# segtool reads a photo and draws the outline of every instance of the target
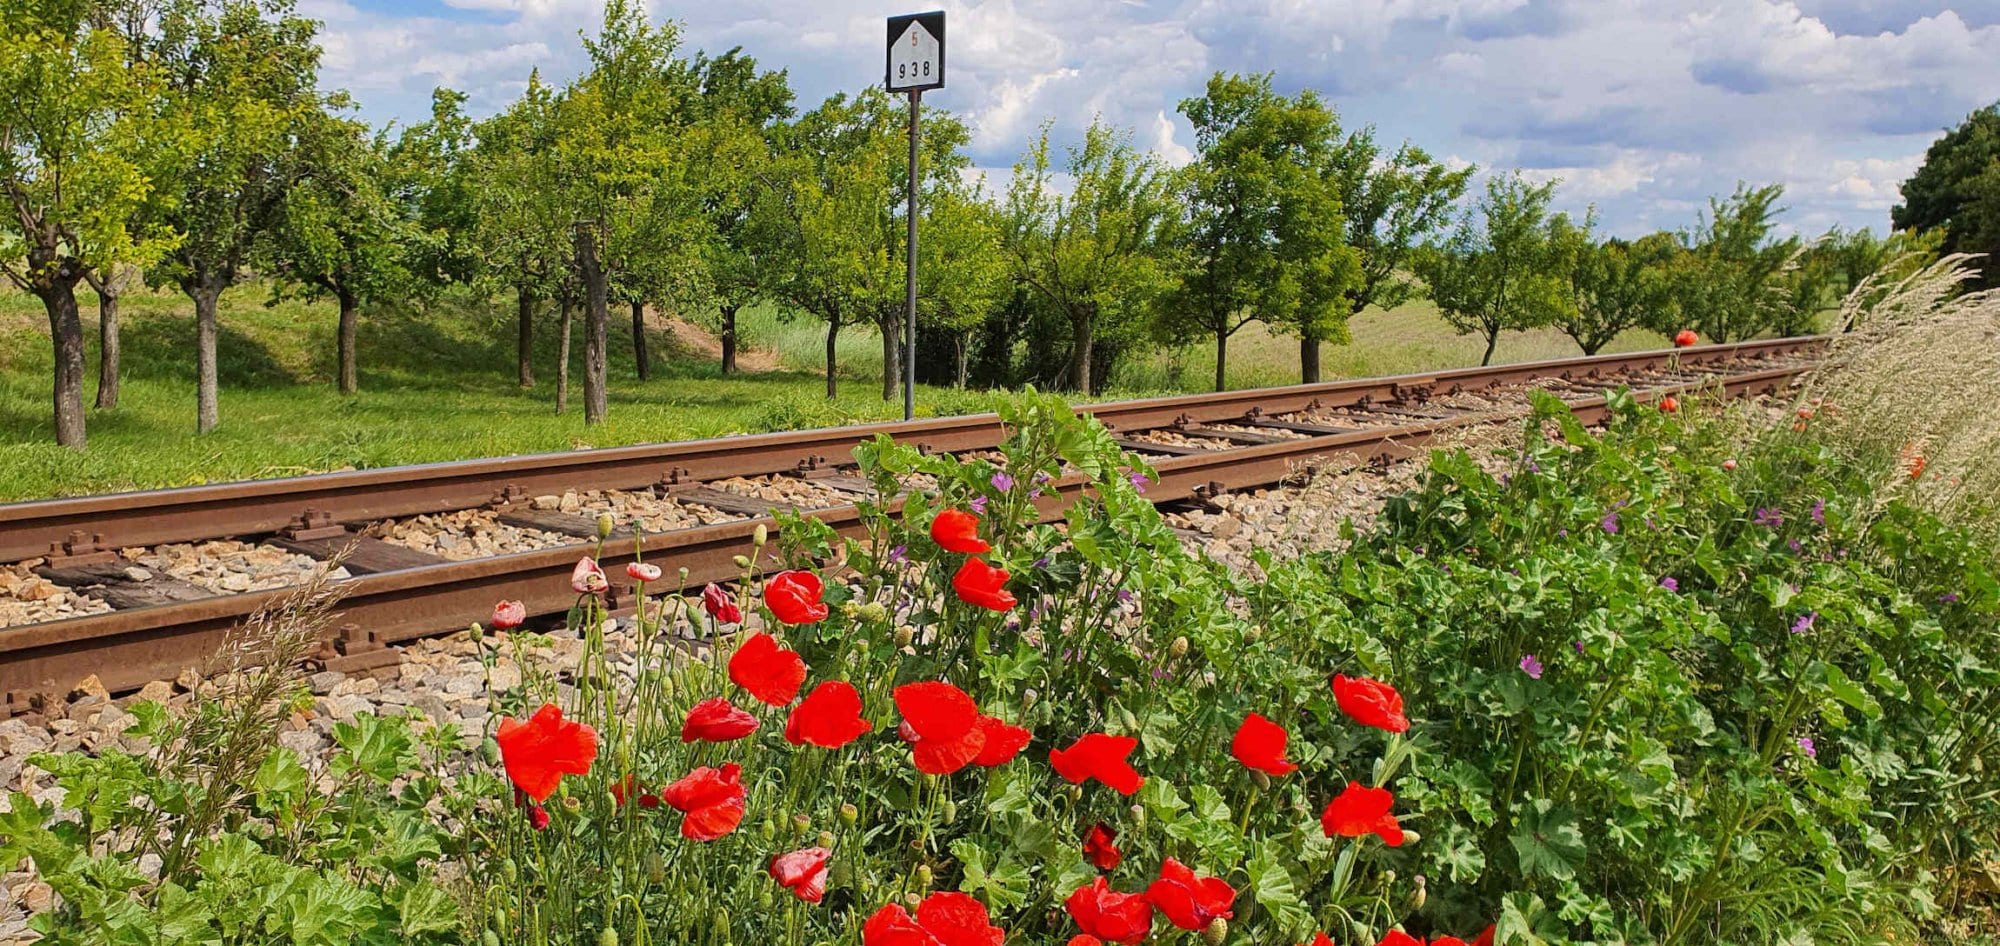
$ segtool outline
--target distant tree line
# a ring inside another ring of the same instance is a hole
[[[878,89],[838,94],[801,113],[787,78],[741,52],[685,52],[677,26],[651,24],[636,0],[607,0],[601,27],[583,39],[589,67],[562,88],[531,73],[519,98],[495,116],[472,120],[460,92],[438,89],[427,121],[371,130],[345,94],[319,90],[317,27],[286,0],[12,0],[0,10],[0,182],[9,199],[0,269],[46,306],[54,350],[53,407],[57,442],[83,446],[85,347],[76,294],[87,283],[100,301],[99,410],[117,406],[119,293],[136,275],[187,294],[196,314],[197,430],[217,426],[218,300],[253,274],[277,293],[335,302],[338,390],[358,390],[357,335],[369,306],[456,290],[508,301],[523,389],[538,384],[531,352],[555,317],[555,410],[568,410],[575,321],[582,319],[582,415],[591,424],[607,414],[612,309],[629,311],[637,376],[651,371],[643,314],[650,305],[713,325],[725,374],[737,370],[739,313],[758,302],[824,325],[827,395],[837,393],[840,332],[869,325],[882,337],[883,398],[897,397],[902,359],[915,356],[930,383],[1046,386],[1097,393],[1131,354],[1161,345],[1212,344],[1217,389],[1226,383],[1230,339],[1252,322],[1299,339],[1303,381],[1318,381],[1322,346],[1344,343],[1354,314],[1428,296],[1457,331],[1484,337],[1489,360],[1502,333],[1555,325],[1593,353],[1627,329],[1692,326],[1714,341],[1812,330],[1814,315],[1911,239],[1838,232],[1810,241],[1775,236],[1779,188],[1740,188],[1687,229],[1629,241],[1599,238],[1594,217],[1551,212],[1555,183],[1499,174],[1468,196],[1476,174],[1411,144],[1383,145],[1372,127],[1348,130],[1316,91],[1280,94],[1271,75],[1216,75],[1179,109],[1195,130],[1195,160],[1177,169],[1134,147],[1129,132],[1095,122],[1073,146],[1057,148],[1046,125],[998,192],[969,175],[967,127],[947,111],[925,108],[918,352],[903,352],[904,106]],[[1912,227],[1944,227],[1936,211],[1912,211]]]

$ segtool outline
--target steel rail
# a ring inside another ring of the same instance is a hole
[[[20,707],[28,694],[65,686],[93,672],[113,692],[129,691],[156,679],[171,679],[217,647],[230,627],[287,592],[279,589],[87,616],[0,631],[0,700]],[[488,613],[495,600],[519,599],[534,616],[562,613],[574,603],[566,579],[584,544],[360,576],[343,582],[347,594],[339,609],[344,634],[329,653],[355,659],[393,643],[457,629]],[[1308,463],[1362,465],[1413,456],[1442,432],[1493,422],[1505,414],[1480,413],[1149,461],[1160,479],[1147,493],[1157,503],[1282,482]],[[690,586],[732,579],[742,571],[733,559],[749,550],[749,537],[759,525],[775,531],[778,522],[766,517],[650,534],[636,540],[639,554],[670,569],[687,568]],[[1644,397],[1715,387],[1730,395],[1777,391],[1806,369],[1791,365],[1654,387]],[[1211,399],[1177,398],[1120,405],[1119,419],[1157,426]],[[1454,372],[1349,384],[1340,391],[1410,392],[1417,383],[1463,385],[1483,375]],[[847,505],[806,511],[844,536],[860,535],[865,525],[858,507]],[[1055,519],[1086,483],[1074,476],[1054,484],[1056,493],[1038,504],[1044,520]],[[622,539],[603,556],[607,572],[623,583],[622,565],[634,558],[633,545]],[[1601,421],[1608,410],[1606,396],[1571,399],[1570,406],[1586,422]],[[1543,363],[1557,367],[1536,376],[1515,365],[1493,372],[1515,380],[1558,376],[1580,361]],[[1270,411],[1272,402],[1232,398],[1236,417],[1257,406],[1271,413],[1306,409],[1294,396],[1276,403],[1295,405]],[[1803,350],[1796,345],[1761,350],[1781,354]],[[901,504],[893,499],[885,504],[893,513]]]
[[[937,451],[954,452],[995,447],[1005,434],[995,414],[945,418],[430,464],[26,502],[0,505],[0,562],[22,561],[57,551],[73,539],[110,549],[272,534],[312,509],[338,523],[355,523],[480,507],[511,496],[531,496],[573,489],[639,489],[667,482],[778,474],[820,464],[845,462],[855,446],[883,433]],[[1495,386],[1541,377],[1613,377],[1660,366],[1672,358],[1691,365],[1797,353],[1824,345],[1822,338],[1796,338],[1420,373],[1391,377],[1096,404],[1079,407],[1116,431],[1140,430],[1185,420],[1197,423],[1237,419],[1253,407],[1268,415],[1321,407],[1339,407]]]

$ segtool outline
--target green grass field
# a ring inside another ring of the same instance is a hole
[[[570,412],[554,414],[555,314],[542,322],[535,388],[524,391],[515,384],[512,307],[445,300],[423,312],[379,308],[364,315],[360,348],[362,393],[344,398],[333,389],[332,305],[288,300],[268,306],[265,288],[245,285],[224,296],[220,351],[222,424],[214,435],[195,436],[192,305],[178,293],[129,292],[123,306],[125,366],[120,407],[89,413],[89,448],[79,453],[53,445],[49,401],[50,348],[41,303],[21,293],[0,296],[0,502],[102,492],[816,426],[900,417],[900,404],[880,400],[880,340],[866,327],[846,329],[841,339],[842,395],[831,403],[824,398],[822,328],[812,320],[785,320],[767,308],[746,313],[741,330],[754,372],[724,377],[699,340],[651,332],[656,368],[646,383],[636,382],[627,320],[613,316],[610,415],[604,426],[586,429],[581,418],[581,326],[577,326]],[[1465,366],[1478,360],[1479,341],[1453,335],[1427,306],[1411,306],[1357,319],[1353,345],[1327,348],[1324,367],[1329,379]],[[1115,395],[1206,390],[1212,380],[1212,350],[1196,347],[1148,355],[1125,370]],[[1232,340],[1232,387],[1290,383],[1297,379],[1297,342],[1250,327]],[[1577,354],[1569,340],[1551,330],[1503,339],[1497,359],[1515,361]],[[919,387],[919,413],[963,413],[983,409],[987,398],[979,393]],[[89,398],[95,394],[95,299],[81,299],[91,346]],[[1659,337],[1632,332],[1614,350],[1657,347]]]

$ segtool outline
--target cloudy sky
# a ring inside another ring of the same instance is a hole
[[[1563,179],[1558,203],[1573,210],[1595,204],[1610,231],[1629,235],[1690,224],[1709,194],[1727,192],[1739,181],[1785,183],[1790,225],[1813,232],[1831,225],[1885,227],[1900,184],[1939,131],[2000,96],[2000,0],[942,0],[949,15],[948,88],[926,98],[970,119],[976,163],[1003,173],[1045,118],[1070,139],[1097,114],[1133,130],[1137,141],[1170,161],[1186,161],[1192,134],[1174,110],[1214,71],[1274,71],[1281,89],[1316,88],[1330,96],[1347,126],[1374,124],[1386,140],[1410,139],[1450,159]],[[565,80],[581,67],[578,30],[598,22],[600,0],[300,0],[300,11],[325,23],[325,84],[351,90],[373,122],[422,120],[434,85],[466,90],[477,115],[497,111],[519,92],[531,67]],[[882,80],[883,16],[932,6],[837,0],[651,0],[652,16],[682,22],[688,45],[717,51],[740,45],[766,65],[789,68],[801,104]]]

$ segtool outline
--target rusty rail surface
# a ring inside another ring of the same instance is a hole
[[[473,507],[542,490],[641,488],[667,482],[787,472],[841,460],[855,445],[884,433],[943,452],[991,448],[1005,435],[996,416],[976,416],[420,466],[0,506],[0,560],[30,556],[73,531],[101,533],[110,547],[265,533],[281,528],[310,506],[347,522]],[[213,650],[230,627],[286,592],[278,589],[92,615],[0,630],[0,705],[24,706],[26,695],[95,674],[115,693],[172,677]],[[532,615],[563,613],[574,601],[566,580],[580,546],[554,548],[348,578],[340,619],[346,627],[329,656],[359,667],[382,662],[389,644],[464,627],[502,599],[520,599]],[[1081,408],[1115,430],[1136,430],[1390,401],[1407,401],[1541,378],[1602,379],[1662,367],[1675,352],[1647,352],[1290,387],[1101,404]],[[1471,415],[1149,460],[1160,479],[1147,492],[1158,503],[1281,482],[1309,460],[1322,464],[1370,464],[1412,456],[1444,430],[1492,422],[1494,414]],[[731,579],[741,571],[733,562],[757,525],[776,529],[775,520],[763,517],[645,535],[637,546],[650,561],[686,568],[691,585]],[[1823,346],[1822,339],[1789,339],[1682,349],[1678,363],[1692,365],[1799,354]],[[1731,396],[1779,391],[1805,369],[1792,365],[1657,387],[1647,397],[1688,389],[1720,388]],[[807,511],[845,535],[860,533],[860,510],[848,505]],[[1607,399],[1600,395],[1569,401],[1586,422],[1603,418]],[[1082,484],[1064,481],[1041,509],[1051,519]],[[604,559],[609,574],[621,580],[632,546],[623,542]]]

